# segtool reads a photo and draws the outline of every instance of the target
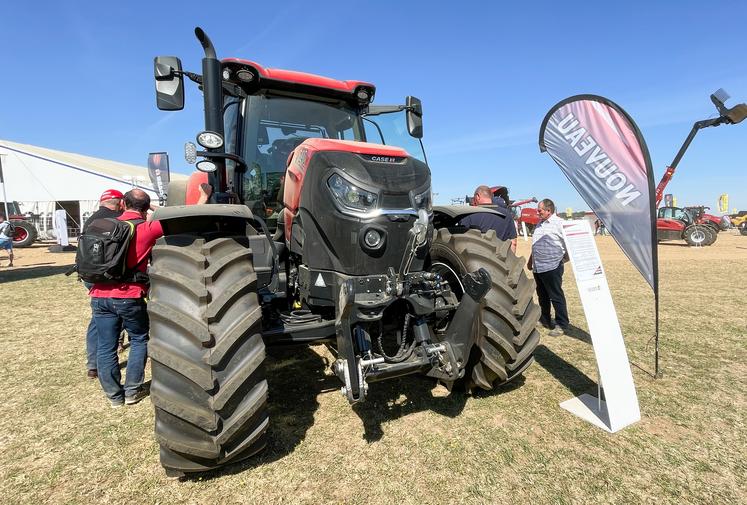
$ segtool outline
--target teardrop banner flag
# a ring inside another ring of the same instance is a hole
[[[164,152],[160,152],[158,153],[149,153],[148,160],[148,170],[151,181],[154,188],[159,197],[159,201],[160,205],[164,205],[170,178],[168,154]]]
[[[558,165],[580,195],[602,222],[630,260],[653,289],[655,297],[656,339],[655,354],[655,375],[658,375],[658,262],[656,232],[656,207],[652,165],[644,138],[632,118],[618,105],[606,98],[594,95],[577,95],[559,102],[546,115],[540,129],[540,150],[549,154]]]

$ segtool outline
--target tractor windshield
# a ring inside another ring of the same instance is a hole
[[[426,162],[424,151],[420,140],[410,135],[407,128],[406,115],[405,110],[400,112],[386,113],[364,117],[364,123],[367,142],[384,144],[403,148],[413,157],[421,161]]]
[[[247,98],[244,114],[243,143],[243,156],[248,168],[244,175],[243,188],[244,201],[256,215],[267,217],[269,226],[274,227],[275,216],[282,206],[282,188],[287,159],[291,151],[307,138],[321,138],[364,141],[362,127],[356,110],[336,104],[328,104],[300,99],[255,95]]]

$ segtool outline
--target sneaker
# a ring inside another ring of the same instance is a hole
[[[565,333],[564,329],[558,326],[550,331],[548,335],[552,337],[556,337],[565,335]]]
[[[148,396],[149,392],[144,388],[140,388],[134,395],[130,396],[125,396],[124,404],[128,405],[133,405],[139,402]]]
[[[88,369],[87,372],[87,378],[90,379],[94,379],[98,378],[97,369]]]
[[[544,328],[548,329],[552,329],[551,325],[550,324],[546,319],[542,318],[540,318],[538,322],[539,322],[540,326],[541,324]]]
[[[116,399],[109,399],[110,404],[111,408],[115,409],[118,408],[123,407],[126,401],[122,398],[118,398]]]

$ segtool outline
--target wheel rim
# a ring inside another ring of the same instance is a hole
[[[13,239],[14,242],[20,242],[26,239],[28,235],[27,231],[23,228],[19,226],[17,227],[16,227]]]
[[[697,229],[691,234],[691,238],[695,243],[699,244],[705,241],[706,237],[705,233],[703,230]]]

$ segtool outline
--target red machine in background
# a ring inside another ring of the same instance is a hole
[[[25,216],[21,212],[18,202],[0,202],[0,212],[7,213],[7,217],[14,229],[13,246],[18,248],[29,247],[37,239],[38,235],[37,229],[31,222],[27,221]]]
[[[704,206],[696,213],[683,209],[671,207],[666,207],[659,210],[657,221],[657,237],[659,241],[684,239],[689,245],[709,245],[715,242],[719,230],[723,228],[722,220],[717,216],[706,214]],[[660,204],[665,189],[673,176],[678,165],[698,131],[704,128],[719,126],[723,124],[736,124],[747,118],[747,104],[742,103],[728,109],[724,104],[730,97],[722,88],[709,96],[719,112],[719,117],[695,122],[689,134],[671,164],[666,170],[656,189],[656,207]]]

